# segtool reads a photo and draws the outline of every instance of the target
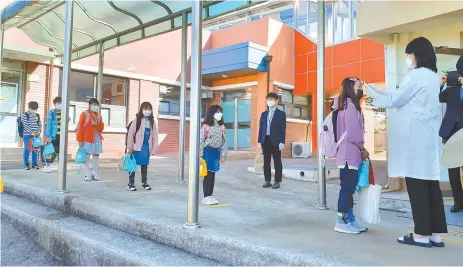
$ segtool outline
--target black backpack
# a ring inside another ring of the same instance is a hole
[[[133,136],[133,140],[134,144],[136,142],[136,138],[135,137],[139,130],[141,126],[141,119],[137,118],[136,119],[136,130]],[[127,127],[127,131],[125,141],[126,151],[127,153],[127,143],[128,133],[131,126],[133,122],[132,120],[128,125]]]
[[[23,117],[21,116],[17,118],[17,126],[18,134],[20,138],[23,138],[24,128],[24,126],[21,119]],[[37,123],[39,126],[40,120],[40,116],[37,112],[36,114],[37,118]],[[25,114],[28,121],[29,121],[30,117],[30,116],[29,112],[26,112]]]

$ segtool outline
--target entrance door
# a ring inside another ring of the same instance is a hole
[[[251,145],[250,141],[251,135],[251,100],[240,94],[230,94],[225,96],[223,103],[224,115],[224,120],[226,131],[227,144],[229,149],[237,150],[242,149],[249,149]]]
[[[0,95],[0,144],[7,146],[10,145],[15,145],[17,141],[17,133],[16,120],[18,116],[18,101],[19,91],[21,80],[21,74],[6,72],[2,72],[1,76]]]

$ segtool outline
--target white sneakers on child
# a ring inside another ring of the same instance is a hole
[[[44,167],[43,170],[45,173],[51,173],[52,171],[52,166],[50,165],[48,165]]]
[[[206,197],[202,199],[202,204],[207,205],[215,205],[220,203],[212,196],[208,196],[210,197]]]

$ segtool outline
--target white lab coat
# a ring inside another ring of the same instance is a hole
[[[440,180],[440,155],[439,146],[440,138],[438,133],[440,125],[440,109],[439,98],[440,84],[438,74],[426,68],[419,68],[411,70],[400,85],[398,89],[393,88],[383,92],[372,86],[367,86],[366,91],[367,95],[373,99],[373,105],[380,108],[394,109],[389,113],[388,124],[388,169],[390,177],[406,177],[427,180]]]

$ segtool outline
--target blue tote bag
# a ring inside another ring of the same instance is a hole
[[[357,187],[357,191],[360,192],[361,188],[368,188],[370,183],[369,182],[369,175],[370,163],[369,159],[365,160],[362,160],[359,167],[358,172],[358,178]]]
[[[86,163],[87,159],[87,155],[84,149],[83,148],[79,148],[76,154],[75,161],[75,163],[80,164]]]
[[[136,161],[133,155],[128,153],[127,153],[125,157],[124,168],[123,167],[124,172],[131,173],[136,172]]]
[[[40,148],[42,145],[42,138],[40,137],[34,137],[31,139],[32,145],[32,147],[36,148]]]

